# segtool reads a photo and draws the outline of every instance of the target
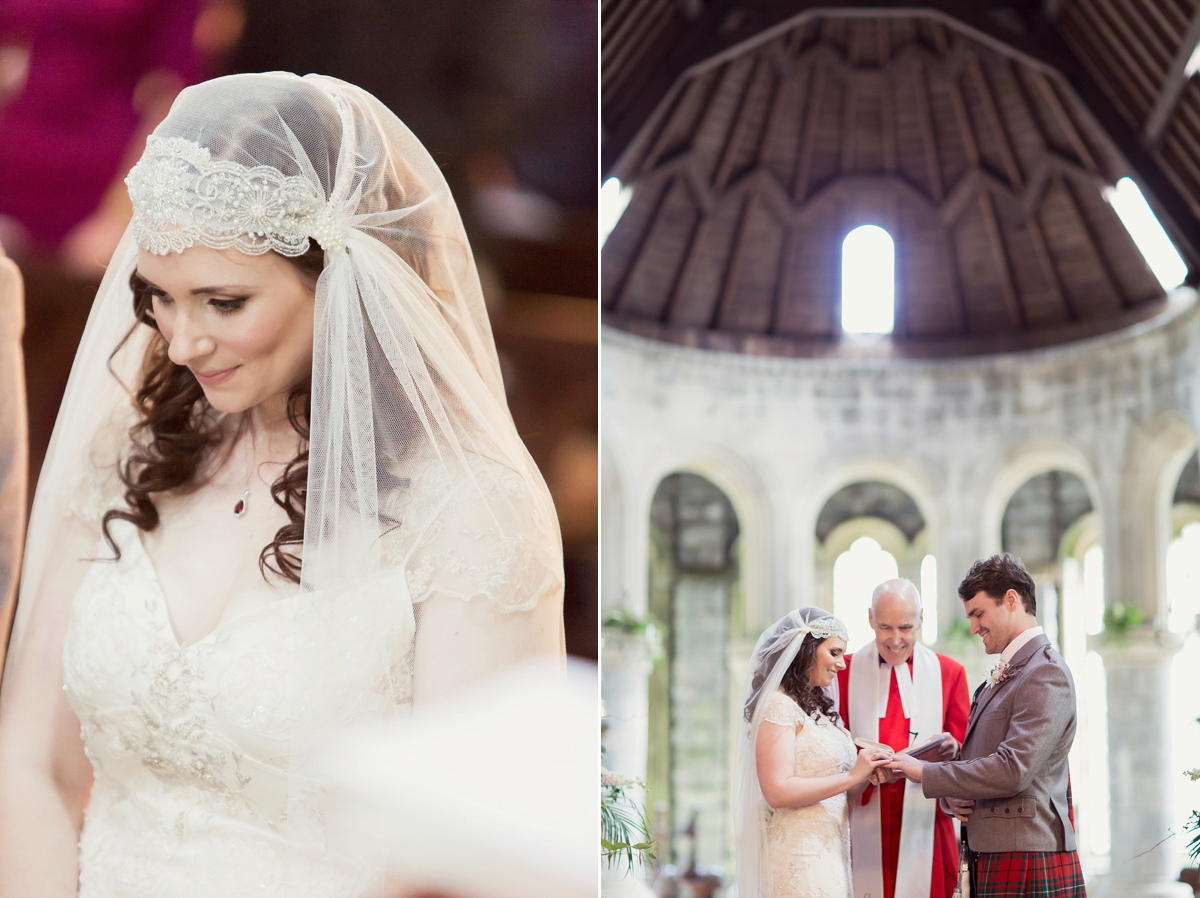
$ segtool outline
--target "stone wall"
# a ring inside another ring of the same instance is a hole
[[[1165,549],[1171,533],[1170,503],[1182,470],[1195,451],[1200,415],[1200,310],[1191,291],[1182,290],[1160,317],[1119,333],[1055,348],[966,359],[923,361],[889,358],[887,339],[863,339],[854,358],[792,360],[671,347],[607,328],[602,332],[602,438],[606,483],[620,484],[619,517],[605,531],[604,553],[615,550],[622,564],[607,569],[603,593],[639,613],[646,609],[648,522],[652,497],[665,476],[682,471],[701,474],[729,496],[741,527],[739,568],[744,601],[732,610],[730,633],[753,634],[786,611],[820,594],[816,520],[829,498],[845,485],[863,480],[895,484],[912,498],[927,526],[923,539],[938,561],[938,608],[943,627],[963,614],[954,589],[972,561],[1000,549],[1003,513],[1015,492],[1034,476],[1057,470],[1079,478],[1099,525],[1104,552],[1105,602],[1140,605],[1149,624],[1140,637],[1161,646],[1162,663],[1169,664],[1172,648],[1163,638]],[[1132,738],[1146,718],[1165,719],[1165,694],[1154,708],[1109,688],[1112,817],[1139,821],[1115,828],[1129,846],[1149,849],[1164,836],[1162,815],[1149,806],[1170,779],[1161,769],[1163,752]],[[1105,653],[1110,679],[1129,670],[1118,649]],[[1146,765],[1145,790],[1131,787],[1126,771]],[[1162,876],[1172,863],[1142,864],[1140,875]],[[713,669],[734,661],[714,648]]]

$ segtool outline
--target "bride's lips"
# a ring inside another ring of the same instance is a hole
[[[202,385],[209,386],[216,386],[224,383],[230,379],[236,371],[238,366],[204,373],[196,371],[192,368],[192,373]]]

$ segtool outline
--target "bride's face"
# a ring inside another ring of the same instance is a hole
[[[149,286],[159,330],[169,345],[168,357],[175,363],[190,368],[213,408],[233,414],[257,407],[276,416],[285,408],[288,391],[311,373],[314,326],[314,293],[311,285],[289,261],[272,251],[256,256],[198,245],[181,252],[158,256],[139,249],[138,274]]]
[[[840,636],[830,636],[822,641],[817,648],[813,665],[808,674],[811,684],[821,688],[831,686],[838,672],[846,667],[844,656],[846,648],[846,642]]]

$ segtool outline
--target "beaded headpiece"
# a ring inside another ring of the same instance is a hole
[[[271,250],[294,258],[309,250],[312,237],[328,252],[344,248],[349,227],[306,177],[285,175],[271,166],[248,167],[228,160],[214,160],[208,149],[184,138],[149,136],[146,151],[125,180],[133,206],[132,233],[138,245],[156,255],[178,252],[198,243],[217,249],[235,249],[255,256]]]
[[[795,640],[802,639],[811,633],[818,641],[837,635],[848,642],[848,631],[844,622],[839,618],[815,608],[801,610],[826,614],[811,620],[806,620],[799,610],[791,612],[764,632],[755,650],[755,658],[761,660],[775,657],[783,648]]]
[[[831,615],[814,621],[808,624],[808,630],[815,638],[824,639],[834,636],[838,636],[848,641],[848,632],[847,628],[841,619]]]
[[[848,631],[843,621],[835,616],[829,615],[809,622],[801,619],[799,625],[784,630],[777,636],[774,644],[771,648],[772,652],[778,650],[781,646],[794,639],[801,638],[809,634],[820,640],[835,636],[839,636],[844,640],[848,641]]]

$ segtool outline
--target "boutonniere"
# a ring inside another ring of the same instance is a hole
[[[1020,668],[1013,668],[1008,662],[1001,660],[995,664],[988,676],[988,682],[993,686],[997,686],[1014,676],[1019,672]]]

